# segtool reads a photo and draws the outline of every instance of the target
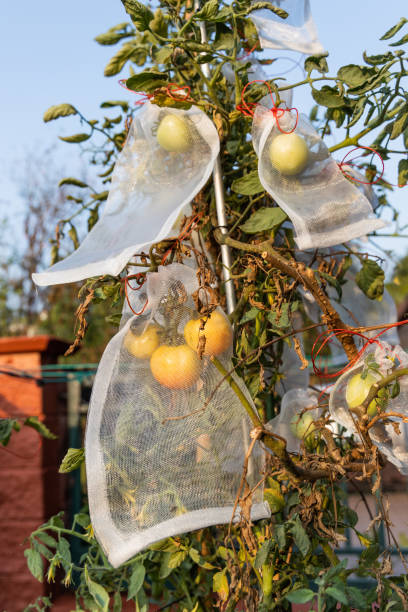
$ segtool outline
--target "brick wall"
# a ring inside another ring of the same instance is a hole
[[[30,416],[36,416],[42,421],[58,436],[58,440],[52,441],[44,440],[33,428],[25,427],[18,433],[14,433],[7,447],[0,447],[0,549],[2,556],[2,563],[0,567],[0,611],[21,612],[28,603],[33,602],[39,595],[50,594],[50,585],[38,583],[28,572],[24,555],[24,540],[37,527],[52,515],[66,506],[66,479],[58,474],[58,466],[66,448],[66,407],[60,396],[65,390],[65,385],[60,383],[40,386],[34,381],[0,374],[0,417],[13,417],[21,419]],[[11,366],[20,370],[38,370],[41,365],[56,363],[57,357],[65,351],[67,345],[63,342],[48,336],[38,336],[31,338],[0,338],[0,367]]]

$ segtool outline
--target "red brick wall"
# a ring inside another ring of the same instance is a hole
[[[66,448],[66,407],[60,396],[66,386],[59,383],[41,387],[31,380],[0,374],[0,417],[15,417],[21,420],[29,416],[36,416],[60,437],[54,441],[44,440],[33,428],[25,427],[18,433],[14,433],[7,447],[0,446],[0,549],[2,556],[2,563],[0,567],[0,609],[9,612],[21,612],[28,603],[32,602],[40,595],[49,594],[51,586],[41,584],[32,577],[27,568],[24,553],[24,541],[32,531],[52,515],[66,506],[65,478],[58,475],[58,466]],[[23,370],[34,370],[46,363],[55,363],[57,356],[65,350],[66,344],[48,337],[0,339],[0,368],[6,365]]]

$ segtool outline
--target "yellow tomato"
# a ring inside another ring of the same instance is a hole
[[[354,375],[348,382],[346,390],[346,400],[350,409],[356,408],[364,402],[370,392],[372,385],[378,381],[379,377],[374,374],[369,372],[363,380],[361,374]],[[377,403],[375,399],[368,406],[367,414],[372,417],[377,413]]]
[[[125,336],[124,341],[124,346],[130,354],[139,359],[147,359],[151,357],[152,353],[156,350],[159,345],[160,341],[158,329],[155,325],[149,325],[145,331],[139,334],[130,329]]]
[[[315,427],[313,421],[313,417],[310,412],[306,412],[301,415],[295,414],[292,418],[289,425],[291,433],[299,439],[303,439],[308,436],[314,431]]]
[[[191,145],[191,135],[186,120],[175,114],[167,114],[160,122],[157,132],[157,140],[161,147],[170,152],[182,153],[187,151]]]
[[[189,388],[197,382],[200,376],[201,367],[201,363],[195,351],[185,344],[176,346],[163,345],[156,349],[151,356],[150,365],[151,371],[155,379],[163,386],[173,389],[178,389]]]
[[[216,355],[220,354],[229,348],[232,342],[233,336],[232,328],[226,316],[216,309],[206,321],[204,329],[200,331],[201,319],[193,319],[187,322],[184,329],[184,336],[187,343],[193,350],[198,351],[200,337],[205,337],[205,344],[204,355]]]
[[[301,173],[307,165],[309,157],[309,150],[304,139],[294,132],[289,134],[280,134],[274,138],[270,146],[269,155],[272,166],[282,174],[288,176],[294,176]]]

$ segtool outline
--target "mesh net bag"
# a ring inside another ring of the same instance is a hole
[[[306,388],[293,388],[285,393],[282,399],[280,413],[266,424],[267,429],[285,439],[287,443],[286,447],[289,452],[295,453],[299,453],[303,444],[307,445],[313,442],[317,434],[314,422],[319,417],[318,402],[318,398],[316,393]]]
[[[263,186],[291,219],[295,230],[295,240],[299,249],[306,249],[330,246],[351,240],[385,226],[384,222],[373,215],[372,207],[366,197],[353,183],[346,179],[317,132],[303,115],[297,116],[293,111],[278,109],[273,112],[261,104],[256,107],[253,122],[253,144],[259,159],[258,166],[259,177]]]
[[[105,209],[103,214],[76,251],[44,272],[32,275],[34,282],[39,285],[62,284],[104,274],[118,275],[131,257],[145,246],[159,241],[167,236],[182,209],[199,191],[207,181],[212,171],[219,148],[218,133],[212,121],[198,108],[193,106],[188,110],[162,108],[147,102],[134,119],[125,145],[116,164],[112,179],[112,183]]]
[[[329,410],[334,421],[347,430],[349,434],[358,435],[355,423],[357,417],[352,411],[359,408],[367,397],[373,385],[398,370],[408,368],[408,355],[400,346],[392,347],[387,343],[376,343],[368,346],[361,357],[354,366],[345,372],[338,380],[330,393]],[[408,373],[398,378],[398,385],[393,382],[379,390],[377,397],[370,403],[367,409],[368,416],[372,419],[379,415],[385,415],[369,428],[369,435],[372,441],[386,457],[392,463],[404,474],[408,475],[408,444],[406,427],[404,419],[408,419]]]
[[[257,29],[261,48],[286,49],[296,51],[309,55],[318,55],[324,53],[324,48],[319,40],[316,26],[311,13],[309,0],[274,0],[270,2],[276,7],[279,7],[287,11],[288,15],[286,19],[281,18],[271,11],[265,8],[251,12],[251,18]]]
[[[86,434],[86,463],[91,520],[97,537],[113,566],[117,566],[154,542],[173,535],[231,521],[242,475],[243,462],[250,443],[251,421],[237,396],[213,362],[214,357],[227,371],[231,370],[232,330],[227,318],[219,308],[213,311],[200,332],[201,323],[193,298],[205,300],[207,296],[199,289],[196,273],[190,268],[181,264],[172,264],[147,275],[140,302],[147,298],[148,306],[143,315],[131,317],[107,346],[100,363],[93,388]],[[260,481],[263,467],[263,450],[257,442],[249,462],[247,481],[251,488]],[[267,518],[271,512],[264,499],[262,487],[257,487],[252,496],[251,519]],[[249,394],[241,381],[234,376],[234,381],[254,409]],[[234,519],[240,519],[239,507]]]

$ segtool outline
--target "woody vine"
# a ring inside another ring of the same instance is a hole
[[[292,225],[258,179],[258,160],[248,136],[252,121],[240,111],[243,90],[251,80],[248,51],[259,54],[259,40],[250,15],[255,8],[267,8],[284,19],[286,11],[267,2],[236,1],[229,5],[210,0],[196,12],[190,1],[162,1],[155,12],[135,0],[122,0],[131,22],[117,25],[95,39],[100,45],[121,45],[104,70],[107,77],[129,68],[128,89],[145,94],[142,102],[165,108],[189,109],[192,101],[171,93],[170,84],[189,88],[189,96],[215,123],[221,144],[220,156],[226,204],[227,229],[218,227],[213,184],[210,180],[192,201],[192,214],[181,219],[178,236],[165,239],[134,256],[122,275],[92,278],[85,282],[79,291],[78,331],[70,353],[81,345],[94,302],[105,302],[107,316],[123,301],[128,276],[143,268],[140,279],[160,266],[196,258],[200,284],[211,298],[209,303],[195,305],[204,318],[225,301],[220,245],[227,245],[233,252],[232,280],[238,300],[230,319],[234,326],[234,369],[229,372],[217,358],[212,359],[222,377],[220,384],[234,386],[233,370],[243,378],[258,411],[240,397],[253,423],[253,439],[269,449],[264,482],[273,517],[252,524],[246,511],[240,525],[213,528],[166,539],[113,570],[94,537],[86,511],[76,516],[71,528],[58,516],[32,533],[26,555],[30,569],[38,579],[54,580],[58,566],[62,568],[66,587],[74,580],[78,610],[121,610],[123,596],[134,600],[137,610],[148,610],[149,601],[159,601],[163,609],[204,611],[212,609],[289,610],[292,603],[316,602],[319,610],[349,609],[369,610],[374,602],[382,609],[408,609],[408,591],[405,577],[393,576],[388,551],[379,551],[377,530],[381,522],[386,526],[391,547],[396,543],[381,494],[381,469],[386,462],[371,433],[384,440],[390,419],[407,420],[404,412],[386,410],[388,400],[398,397],[407,368],[396,364],[370,386],[366,395],[350,411],[357,435],[333,431],[328,393],[319,394],[319,417],[313,420],[312,435],[305,438],[297,455],[288,450],[286,439],[266,426],[279,412],[282,356],[285,343],[290,343],[298,357],[299,371],[310,364],[297,337],[303,333],[311,346],[324,328],[341,342],[346,367],[357,363],[361,346],[357,339],[373,331],[372,327],[350,326],[341,319],[336,304],[346,283],[356,283],[369,299],[380,299],[385,285],[380,258],[345,244],[304,254],[295,247]],[[363,55],[363,64],[349,64],[330,77],[326,56],[308,57],[304,65],[306,77],[292,85],[284,78],[267,79],[278,106],[284,92],[310,86],[315,105],[309,119],[322,137],[334,133],[339,142],[331,148],[332,154],[352,146],[370,146],[386,161],[396,155],[399,161],[397,179],[377,178],[374,188],[380,202],[376,215],[386,215],[391,210],[398,234],[398,213],[392,208],[392,184],[407,185],[408,165],[405,148],[408,138],[408,112],[404,84],[407,60],[399,34],[407,22],[404,18],[382,37],[388,47],[382,55]],[[100,167],[101,189],[68,176],[60,182],[75,189],[73,214],[59,223],[52,247],[53,262],[58,261],[60,243],[67,235],[78,247],[78,228],[86,218],[89,231],[95,224],[107,195],[116,159],[124,145],[128,129],[137,109],[129,92],[128,100],[103,101],[101,108],[120,110],[120,115],[88,120],[73,104],[53,105],[44,115],[45,122],[75,114],[86,131],[61,139],[71,143],[81,143],[93,163]],[[348,480],[364,495],[377,494],[380,510],[369,535],[358,534],[366,546],[355,570],[339,559],[337,550],[347,528],[356,531],[357,516],[343,502],[343,489]],[[358,167],[370,184],[377,175],[371,152],[362,149]],[[303,290],[310,293],[322,315],[317,324],[307,319],[301,296]],[[243,461],[244,472],[237,500],[244,509],[251,505],[251,492],[244,482],[252,445]],[[255,82],[245,93],[245,103],[259,103],[268,93],[268,87]],[[84,452],[70,449],[62,465],[62,472],[78,468]],[[67,537],[80,539],[87,547],[80,561],[72,560]],[[376,588],[359,590],[349,581],[353,573],[375,581]],[[200,23],[206,21],[209,43],[201,40]],[[226,65],[233,70],[233,83],[222,72]],[[362,381],[374,362],[362,364]],[[300,418],[310,408],[299,406]],[[207,77],[202,64],[211,66]],[[380,408],[370,412],[373,401]],[[300,316],[303,326],[294,323]],[[330,288],[338,293],[334,300]]]

